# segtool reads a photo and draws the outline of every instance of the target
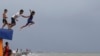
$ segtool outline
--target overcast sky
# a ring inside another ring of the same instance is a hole
[[[11,49],[15,49],[19,48],[20,49],[24,49],[28,48],[32,50],[33,51],[42,51],[59,52],[100,52],[100,0],[0,0],[0,21],[1,19],[0,24],[0,28],[2,25],[2,15],[3,11],[5,8],[8,9],[8,14],[7,12],[8,18],[8,22],[10,22],[12,20],[10,19],[13,14],[17,12],[21,9],[24,9],[24,15],[29,15],[29,9],[36,11],[36,13],[33,20],[36,23],[30,27],[27,27],[25,28],[21,31],[19,31],[19,29],[22,25],[26,24],[27,20],[27,18],[21,18],[23,17],[18,18],[19,21],[17,23],[15,27],[13,27],[14,32],[13,36],[13,40],[12,41],[4,40],[10,42],[10,47]],[[5,28],[7,28],[6,26]]]

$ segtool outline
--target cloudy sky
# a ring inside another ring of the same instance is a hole
[[[17,48],[21,49],[25,49],[27,48],[32,50],[33,51],[38,51],[61,52],[100,52],[100,0],[0,0],[0,21],[1,19],[0,24],[0,28],[2,25],[2,15],[3,11],[5,8],[8,9],[8,14],[7,12],[8,18],[8,22],[10,22],[12,20],[10,19],[13,14],[17,12],[21,9],[24,9],[24,15],[29,15],[29,9],[36,11],[36,13],[33,20],[36,23],[30,27],[27,27],[20,31],[19,28],[27,22],[27,18],[21,18],[23,17],[18,18],[19,21],[17,23],[15,27],[13,27],[14,32],[13,36],[13,40],[11,41],[7,40],[3,40],[10,42],[10,48],[13,49],[17,49]],[[6,26],[5,28],[7,28]]]

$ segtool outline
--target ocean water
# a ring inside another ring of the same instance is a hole
[[[100,56],[100,53],[33,53],[26,55],[21,55],[24,56]]]

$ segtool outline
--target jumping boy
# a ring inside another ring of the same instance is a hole
[[[3,25],[2,28],[4,28],[7,24],[8,26],[7,18],[8,18],[6,14],[7,14],[8,10],[6,9],[4,9],[4,11],[2,15],[3,16],[3,20],[1,21],[3,21]]]
[[[30,9],[30,15],[25,18],[28,18],[26,25],[23,26],[19,29],[22,29],[27,26],[29,26],[35,23],[33,22],[35,21],[32,21],[34,14],[35,16],[35,11],[31,11]]]
[[[11,28],[16,25],[16,21],[18,21],[17,17],[18,18],[21,16],[25,18],[27,17],[21,14],[25,13],[24,12],[24,10],[22,8],[20,11],[15,14],[11,17],[11,24],[8,24],[11,26],[8,28],[12,29]]]

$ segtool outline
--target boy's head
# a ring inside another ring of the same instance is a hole
[[[6,14],[8,10],[6,9],[4,9],[4,11]]]
[[[6,47],[9,43],[7,42],[5,42]]]
[[[33,11],[32,10],[31,15],[34,15],[35,13],[35,11]]]
[[[24,10],[22,9],[19,11],[21,15],[22,13],[23,15]]]

